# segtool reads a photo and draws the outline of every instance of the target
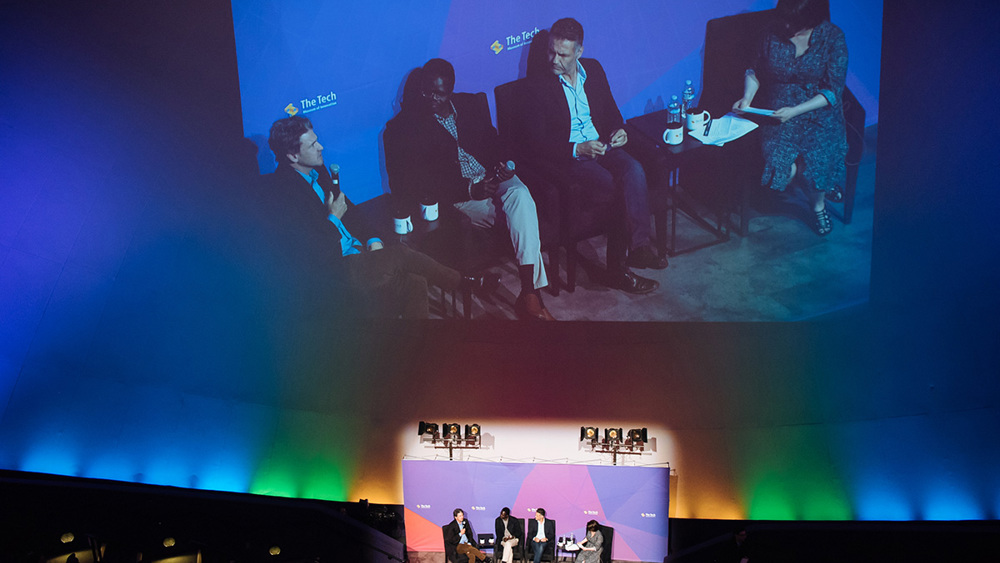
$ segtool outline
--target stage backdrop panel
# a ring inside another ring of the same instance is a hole
[[[669,467],[651,467],[475,462],[424,460],[403,460],[403,480],[407,549],[411,551],[443,551],[443,541],[440,527],[450,522],[454,508],[463,508],[475,533],[493,533],[495,519],[504,506],[510,507],[513,516],[528,519],[533,518],[536,506],[546,508],[547,516],[557,522],[557,536],[575,535],[578,540],[583,538],[587,521],[592,519],[615,529],[612,557],[617,560],[640,561],[660,561],[667,555]]]

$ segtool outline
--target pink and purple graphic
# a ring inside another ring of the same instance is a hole
[[[612,554],[613,559],[632,561],[660,561],[667,555],[669,467],[642,467],[410,460],[403,460],[403,479],[407,549],[413,551],[443,551],[441,526],[450,522],[454,508],[463,508],[476,533],[493,533],[495,519],[503,507],[510,507],[513,517],[533,519],[535,507],[544,507],[548,517],[556,522],[556,537],[574,535],[578,540],[583,538],[586,523],[592,519],[615,529]]]

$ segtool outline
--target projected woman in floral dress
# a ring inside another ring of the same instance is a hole
[[[829,21],[829,4],[827,0],[778,0],[776,26],[763,40],[754,67],[746,71],[744,96],[732,106],[736,112],[750,106],[763,83],[765,95],[756,107],[774,109],[774,124],[761,126],[761,134],[765,168],[761,183],[779,192],[794,184],[802,187],[815,214],[813,229],[820,235],[827,235],[833,227],[824,203],[827,197],[835,201],[842,197],[840,189],[844,184],[847,147],[842,102],[848,59],[847,47],[842,30]]]

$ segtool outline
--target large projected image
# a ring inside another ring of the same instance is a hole
[[[258,172],[270,175],[287,156],[274,154],[268,140],[273,122],[289,117],[309,119],[319,152],[316,208],[330,207],[341,190],[355,206],[338,213],[361,254],[402,244],[462,273],[499,275],[499,288],[484,291],[461,311],[430,308],[431,315],[572,320],[677,321],[790,321],[808,319],[867,302],[871,261],[872,212],[881,46],[881,2],[831,1],[828,18],[843,34],[848,60],[832,83],[814,86],[830,105],[793,118],[792,127],[818,115],[845,115],[833,137],[797,132],[799,139],[836,138],[838,171],[822,175],[813,157],[780,157],[780,172],[794,161],[800,176],[791,183],[759,156],[773,150],[768,131],[779,126],[778,118],[743,113],[726,115],[744,91],[744,72],[775,21],[775,0],[645,1],[621,5],[597,1],[538,3],[519,0],[494,5],[463,1],[417,3],[249,0],[232,2],[245,136],[256,146]],[[528,92],[539,76],[555,80],[549,62],[549,27],[564,16],[576,19],[586,33],[582,57],[601,63],[591,84],[607,83],[613,100],[591,91],[594,124],[599,125],[620,111],[624,135],[594,129],[606,146],[599,155],[575,154],[577,167],[589,159],[607,169],[625,153],[644,171],[640,183],[621,184],[615,175],[594,182],[548,167],[546,112]],[[450,110],[434,109],[425,62],[446,59],[454,71],[453,85],[443,78],[441,108],[456,108],[454,137],[429,117]],[[679,145],[665,134],[675,96],[680,109],[700,108]],[[831,58],[829,23],[819,26],[808,61]],[[754,106],[769,110],[769,75],[765,73]],[[511,203],[522,181],[536,211]],[[453,289],[448,281],[419,271],[431,286]],[[408,315],[390,307],[381,307],[376,316]],[[337,183],[319,190],[332,166]],[[516,176],[508,182],[503,164],[512,162]],[[449,142],[454,156],[434,150]],[[626,210],[619,219],[611,210],[620,205]],[[506,111],[496,98],[510,96]],[[545,289],[570,289],[549,297]]]
[[[660,561],[667,555],[669,469],[660,467],[606,466],[418,460],[403,460],[403,479],[408,551],[443,551],[442,526],[450,522],[455,507],[464,510],[475,534],[494,533],[494,523],[502,508],[510,507],[512,517],[528,520],[534,518],[536,508],[545,508],[546,518],[556,521],[556,538],[574,536],[577,542],[585,537],[587,521],[594,520],[613,529],[612,558],[616,560],[639,561]]]

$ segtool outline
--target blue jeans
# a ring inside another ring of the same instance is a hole
[[[532,549],[534,553],[534,563],[539,563],[541,559],[544,550],[548,542],[535,542],[532,538]]]

